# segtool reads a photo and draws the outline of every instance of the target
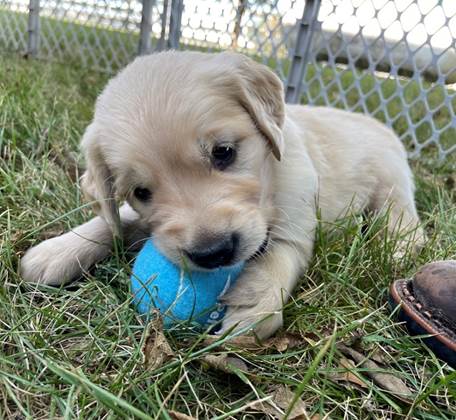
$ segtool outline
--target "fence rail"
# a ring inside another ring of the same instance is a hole
[[[113,72],[127,63],[137,54],[145,54],[169,48],[183,48],[210,51],[233,49],[245,53],[273,68],[286,85],[286,101],[333,106],[373,115],[394,129],[403,141],[412,157],[420,156],[425,149],[444,159],[456,150],[456,0],[134,0],[0,0],[0,49],[18,51],[28,56],[44,59],[71,60],[102,71]]]

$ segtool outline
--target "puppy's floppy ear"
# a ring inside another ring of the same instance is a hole
[[[106,162],[100,147],[100,134],[94,123],[87,127],[81,142],[81,146],[85,156],[87,168],[81,179],[81,186],[87,200],[91,201],[95,201],[94,210],[104,218],[110,227],[115,236],[120,236],[121,231],[119,213],[118,207],[116,202],[114,182],[113,176]]]
[[[285,115],[285,106],[283,85],[281,81],[267,66],[260,64],[249,58],[240,54],[232,53],[221,53],[236,63],[236,72],[239,82],[239,88],[236,93],[239,101],[249,114],[258,129],[268,142],[276,159],[280,160],[282,156],[284,148],[284,141],[282,131]]]

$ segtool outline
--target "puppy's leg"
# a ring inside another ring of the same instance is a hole
[[[386,174],[382,177],[381,182],[376,190],[370,205],[370,209],[382,214],[388,212],[388,223],[387,227],[389,234],[393,237],[398,237],[399,242],[394,255],[395,259],[400,259],[408,251],[415,253],[419,251],[424,245],[426,240],[426,236],[417,213],[414,197],[414,186],[412,176],[405,160],[402,165],[398,165],[394,173],[394,179],[390,174]]]
[[[229,305],[224,318],[221,332],[224,332],[235,326],[236,330],[255,324],[254,331],[261,338],[266,338],[271,335],[282,326],[283,321],[282,308],[289,298],[301,273],[308,266],[309,256],[297,251],[293,244],[285,243],[276,243],[266,255],[251,263],[246,267],[244,272],[238,280],[235,287],[224,297],[224,302]]]
[[[63,235],[45,241],[27,251],[21,260],[20,265],[21,276],[25,281],[53,285],[57,285],[71,281],[81,276],[83,272],[97,262],[110,255],[113,244],[113,238],[111,230],[108,225],[102,217],[98,216],[88,222]],[[141,225],[137,214],[127,203],[120,208],[120,215],[125,244],[128,246],[141,245],[142,241],[148,234],[146,228]]]
[[[277,165],[273,184],[275,189],[274,200],[275,217],[270,221],[271,239],[268,248],[263,255],[248,263],[240,277],[224,298],[228,306],[222,325],[221,333],[234,327],[238,330],[254,324],[255,333],[262,339],[271,335],[282,326],[283,321],[282,308],[288,300],[300,276],[307,268],[312,257],[317,223],[317,205],[318,177],[311,160],[305,149],[300,138],[290,132],[286,135],[288,142],[284,159]]]
[[[398,243],[394,255],[394,259],[400,259],[409,251],[416,254],[424,245],[426,241],[426,236],[420,222],[415,206],[414,200],[399,190],[395,189],[389,193],[389,197],[385,200],[385,204],[383,210],[390,209],[387,229],[392,237],[398,237]]]

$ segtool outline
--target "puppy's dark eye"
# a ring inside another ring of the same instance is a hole
[[[134,196],[139,200],[145,202],[149,200],[151,198],[152,194],[150,190],[146,188],[138,187],[134,189]]]
[[[217,169],[222,170],[229,166],[230,164],[234,162],[236,155],[236,151],[233,147],[229,146],[215,146],[212,150],[212,158],[213,164]]]

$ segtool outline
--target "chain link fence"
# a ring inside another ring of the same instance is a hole
[[[24,1],[12,1],[0,0],[0,45],[2,49],[26,52],[27,48],[27,34],[28,6],[28,2]]]
[[[133,0],[0,0],[0,49],[17,51],[33,57],[70,62],[112,73],[132,60],[134,56],[170,48],[209,51],[232,49],[245,53],[273,68],[287,86],[287,101],[332,106],[369,114],[383,121],[397,132],[413,158],[422,155],[423,150],[429,150],[443,159],[456,151],[456,48],[456,0]]]
[[[419,156],[424,149],[434,148],[441,160],[456,150],[456,51],[455,47],[456,31],[456,0],[438,0],[352,1],[324,0],[321,5],[318,18],[319,25],[314,34],[308,69],[302,88],[302,94],[306,102],[343,108],[372,115],[394,129],[406,145],[411,156]]]

